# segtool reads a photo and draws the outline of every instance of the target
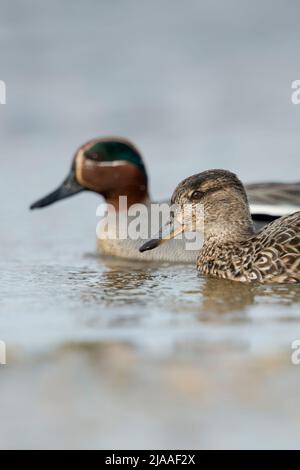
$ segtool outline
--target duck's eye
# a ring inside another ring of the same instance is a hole
[[[203,196],[203,192],[199,191],[195,190],[197,191],[194,191],[191,195],[191,199],[194,200],[200,200]]]

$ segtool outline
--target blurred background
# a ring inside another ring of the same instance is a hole
[[[144,154],[150,177],[151,193],[154,198],[168,198],[180,179],[205,169],[220,167],[236,171],[245,182],[272,180],[300,180],[300,107],[291,103],[291,82],[299,78],[299,43],[300,6],[298,0],[227,0],[223,2],[211,0],[151,0],[82,0],[20,1],[0,0],[0,77],[7,85],[7,105],[0,105],[1,204],[0,259],[0,338],[9,344],[9,364],[0,370],[2,419],[0,447],[169,447],[227,447],[292,446],[299,442],[299,417],[295,414],[297,369],[289,369],[289,344],[297,336],[299,291],[236,290],[212,299],[208,286],[196,277],[193,269],[178,267],[175,287],[173,267],[145,268],[129,265],[105,265],[94,256],[96,209],[98,197],[86,193],[40,212],[29,214],[29,204],[57,186],[65,176],[76,148],[93,136],[120,135],[132,139]],[[219,317],[220,304],[222,313],[238,312],[235,317]],[[249,362],[249,352],[258,354],[257,362]],[[231,379],[224,372],[224,363],[231,371]],[[253,401],[249,387],[256,383]],[[228,420],[234,429],[227,433]],[[247,434],[238,431],[247,428]]]

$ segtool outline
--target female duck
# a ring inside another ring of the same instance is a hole
[[[104,197],[108,207],[114,207],[117,213],[122,213],[119,196],[127,196],[127,209],[141,203],[149,207],[150,203],[147,172],[141,155],[137,148],[129,141],[121,138],[110,137],[93,139],[84,144],[76,151],[69,174],[60,187],[52,193],[33,204],[30,209],[42,208],[84,191],[92,191]],[[192,263],[196,261],[198,251],[185,250],[183,240],[172,240],[169,244],[159,248],[153,252],[142,256],[137,249],[142,245],[143,239],[121,239],[115,236],[115,227],[110,224],[109,231],[103,222],[97,242],[98,250],[102,253],[124,258]],[[300,206],[300,185],[274,184],[266,184],[265,183],[247,187],[252,212],[254,220],[264,223],[286,213],[295,212]]]
[[[198,269],[201,273],[214,277],[249,283],[255,282],[266,283],[293,283],[300,282],[300,212],[279,219],[273,222],[256,234],[254,230],[245,189],[237,176],[230,172],[223,170],[211,170],[193,176],[183,181],[176,189],[172,197],[172,203],[175,204],[174,220],[168,224],[169,230],[167,234],[165,229],[159,238],[145,244],[139,251],[143,252],[155,248],[174,235],[174,222],[178,220],[180,228],[176,230],[177,234],[203,223],[204,235],[204,243],[197,260]],[[193,210],[185,212],[185,217],[181,216],[184,205],[189,205]],[[197,221],[196,216],[202,214],[202,220]],[[202,211],[196,210],[201,205]]]

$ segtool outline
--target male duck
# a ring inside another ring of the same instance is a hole
[[[193,227],[197,229],[199,222],[203,224],[204,242],[199,254],[197,261],[198,270],[202,273],[213,277],[248,283],[295,283],[300,282],[300,212],[279,219],[271,223],[256,234],[254,229],[245,188],[236,175],[228,171],[222,170],[211,170],[190,177],[181,182],[174,192],[171,201],[175,206],[173,213],[173,218],[160,233],[160,237],[145,244],[140,248],[141,252],[153,249],[174,236],[176,222],[180,225],[176,230],[177,234]],[[183,215],[183,208],[187,205],[192,209]],[[202,220],[196,220],[198,214]]]
[[[76,151],[69,174],[60,187],[52,193],[33,204],[30,209],[42,208],[62,199],[69,197],[85,190],[92,191],[103,196],[106,202],[119,211],[119,196],[128,196],[128,208],[139,202],[150,206],[147,172],[140,151],[129,141],[122,138],[110,137],[112,138],[97,138],[89,141],[83,145]],[[300,207],[300,184],[290,185],[275,185],[258,184],[247,187],[254,220],[265,223],[285,213],[293,212]],[[191,263],[196,260],[198,251],[185,251],[183,240],[172,240],[169,244],[143,256],[137,251],[143,240],[116,239],[103,225],[100,230],[102,236],[97,240],[98,250],[102,253],[127,258],[153,260],[186,262]]]

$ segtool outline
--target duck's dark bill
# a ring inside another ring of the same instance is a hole
[[[29,208],[32,210],[45,207],[50,205],[58,201],[72,196],[84,190],[84,188],[78,184],[73,173],[71,173],[62,184],[60,187],[48,195],[32,204]]]
[[[185,226],[181,224],[181,225],[177,226],[177,228],[174,228],[174,219],[172,218],[162,227],[157,235],[152,239],[141,246],[139,250],[141,253],[152,250],[156,248],[162,244],[176,237],[185,231]]]
[[[158,247],[162,242],[162,240],[160,239],[154,239],[147,242],[139,248],[139,251],[142,253],[146,251],[150,251]]]

